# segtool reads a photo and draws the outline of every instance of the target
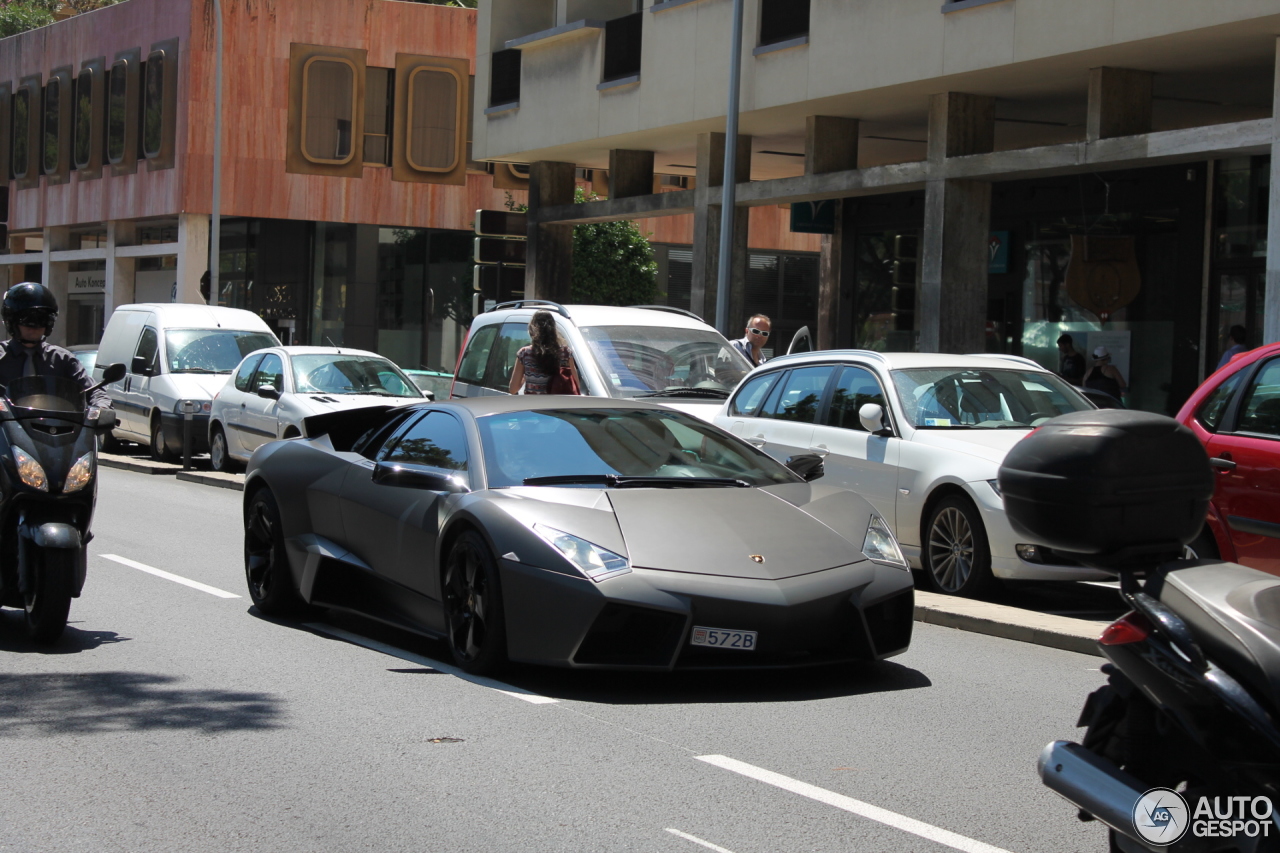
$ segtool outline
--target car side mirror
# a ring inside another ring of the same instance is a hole
[[[786,462],[786,467],[801,477],[804,481],[809,482],[821,478],[825,474],[823,458],[815,454],[802,454],[788,458]]]
[[[281,398],[281,392],[273,386],[264,384],[259,386],[256,393],[259,397],[267,399],[278,400]]]
[[[104,369],[102,377],[102,383],[107,384],[119,381],[127,375],[127,367],[122,363],[113,363]]]
[[[375,467],[372,475],[373,483],[441,492],[456,493],[466,492],[470,490],[460,478],[433,471],[383,462],[379,462]]]
[[[435,401],[436,397],[434,392],[429,390],[422,390],[421,393],[427,400],[431,401]]]
[[[859,408],[859,422],[867,432],[877,436],[892,436],[892,431],[885,425],[885,412],[883,407],[874,403],[868,403]]]
[[[153,360],[142,356],[136,356],[132,359],[130,372],[137,375],[152,376],[154,371],[152,369]]]

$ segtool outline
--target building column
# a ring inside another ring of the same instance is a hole
[[[725,133],[702,133],[697,138],[695,201],[691,295],[691,311],[714,324],[717,294],[721,207],[724,165]],[[731,289],[729,300],[729,329],[719,330],[730,337],[738,337],[745,322],[744,307],[749,234],[749,208],[741,205],[735,212],[732,254]],[[750,180],[752,137],[740,134],[738,138],[736,183],[742,183]]]
[[[806,124],[805,173],[811,175],[858,169],[859,123],[857,119],[824,116],[808,116]],[[815,332],[816,348],[822,350],[836,348],[839,321],[843,238],[843,200],[837,199],[827,202],[835,205],[835,224],[833,235],[822,235],[819,275],[818,317]]]
[[[1259,318],[1262,324],[1262,344],[1280,342],[1280,39],[1277,39],[1275,77],[1277,85],[1273,98],[1273,119],[1269,200],[1268,234],[1263,317]]]
[[[1150,133],[1152,129],[1152,101],[1153,73],[1107,66],[1090,69],[1086,134],[1088,141]]]
[[[135,302],[136,265],[137,261],[133,258],[117,258],[117,248],[136,244],[136,225],[131,221],[109,221],[107,225],[107,239],[105,271],[104,316],[107,321],[118,306]]]
[[[573,249],[573,226],[565,224],[538,225],[529,217],[525,281],[525,297],[529,299],[543,299],[563,304],[571,301]],[[541,161],[530,164],[529,210],[532,215],[541,207],[571,204],[574,200],[576,166],[571,163]]]
[[[200,290],[201,279],[209,267],[210,237],[210,216],[198,214],[179,214],[177,270],[174,297],[174,302],[204,304],[204,300]]]
[[[608,185],[608,198],[617,199],[652,194],[654,190],[654,151],[621,150],[611,150],[609,158]]]
[[[990,232],[991,186],[987,182],[963,180],[928,181],[922,249],[922,277],[919,298],[920,352],[980,353],[985,348],[988,272],[987,246]],[[928,160],[939,164],[952,157],[992,152],[994,145],[994,99],[960,93],[945,93],[932,96],[929,123]]]
[[[65,227],[46,227],[43,233],[42,282],[50,291],[56,299],[60,309],[64,314],[68,309],[68,293],[69,263],[59,262],[55,263],[51,259],[52,253],[77,248],[72,246],[70,229]],[[64,317],[62,322],[56,324],[52,334],[48,338],[49,342],[59,346],[66,346],[66,323]]]

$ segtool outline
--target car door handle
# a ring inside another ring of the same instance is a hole
[[[1226,455],[1209,459],[1211,467],[1221,471],[1231,471],[1237,467],[1237,463],[1229,458],[1230,457]]]
[[[767,444],[767,440],[762,436],[756,436],[754,437],[750,437],[745,439],[748,443],[758,448],[761,448]]]
[[[807,451],[822,458],[826,458],[830,452],[826,446],[820,445],[815,446],[810,446]]]

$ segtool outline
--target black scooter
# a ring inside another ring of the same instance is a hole
[[[1108,826],[1111,851],[1233,851],[1241,853],[1280,851],[1280,612],[1280,578],[1226,562],[1176,560],[1181,549],[1201,529],[1214,483],[1204,450],[1191,432],[1170,419],[1138,412],[1109,411],[1071,414],[1049,422],[1011,450],[998,476],[1013,529],[1052,548],[1076,554],[1083,563],[1117,571],[1122,597],[1133,610],[1106,629],[1099,640],[1109,684],[1089,695],[1078,724],[1087,728],[1082,744],[1058,740],[1045,746],[1037,765],[1043,783],[1078,807],[1081,820],[1097,820]]]
[[[53,643],[63,634],[67,621],[71,599],[80,595],[85,579],[90,526],[96,500],[98,434],[116,426],[116,413],[110,409],[86,408],[87,393],[72,379],[32,375],[10,382],[0,401],[0,605],[24,608],[28,636],[37,643]],[[105,369],[100,387],[125,377],[125,365],[113,364]]]

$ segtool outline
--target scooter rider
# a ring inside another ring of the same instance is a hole
[[[111,409],[111,399],[101,388],[91,391],[95,384],[78,359],[69,350],[47,343],[45,339],[53,330],[58,314],[57,300],[49,290],[39,283],[23,282],[12,287],[5,293],[0,314],[10,338],[0,346],[0,387],[24,376],[51,376],[75,380],[88,394],[87,405],[101,409]]]

